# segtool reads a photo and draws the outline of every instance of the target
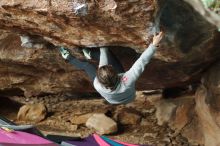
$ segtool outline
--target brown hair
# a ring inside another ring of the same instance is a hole
[[[119,78],[117,73],[111,65],[105,65],[101,67],[100,67],[97,72],[97,76],[98,80],[105,88],[113,90],[117,87],[118,82]]]

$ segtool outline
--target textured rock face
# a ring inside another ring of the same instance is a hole
[[[195,96],[191,96],[187,97],[167,100],[159,101],[157,108],[157,113],[161,113],[161,111],[164,111],[164,114],[157,114],[158,121],[163,125],[166,121],[169,125],[169,126],[177,132],[188,138],[191,143],[204,144],[207,146],[216,146],[220,144],[219,136],[220,136],[219,104],[220,94],[219,83],[220,85],[220,71],[219,66],[220,68],[220,62],[214,64],[212,68],[211,67],[203,77],[201,86],[197,90]],[[171,105],[175,105],[175,108],[171,108],[170,104]]]
[[[161,26],[165,32],[165,36],[155,56],[138,82],[138,89],[152,89],[179,86],[196,81],[200,78],[200,73],[205,69],[220,56],[219,44],[219,35],[216,31],[216,27],[211,24],[196,11],[186,2],[179,0],[171,0],[167,1],[161,0],[156,1],[150,0],[138,0],[120,1],[116,0],[92,1],[94,0],[84,2],[79,0],[66,1],[56,0],[51,1],[41,0],[19,0],[15,1],[9,0],[1,0],[0,5],[0,28],[8,32],[31,35],[38,37],[55,45],[63,45],[71,48],[72,53],[77,56],[75,49],[77,47],[85,47],[112,46],[112,50],[121,61],[126,70],[129,69],[136,59],[137,54],[134,50],[141,52],[147,47],[151,40],[151,36],[157,26]],[[42,49],[36,50],[29,50],[19,47],[20,43],[16,36],[3,33],[0,42],[1,59],[0,66],[1,81],[0,88],[4,90],[13,89],[18,89],[27,96],[39,95],[43,93],[76,92],[89,92],[94,91],[88,79],[85,74],[69,65],[65,64],[54,48],[46,46]],[[82,5],[85,5],[82,10],[77,7]]]
[[[219,113],[220,115],[219,109],[220,87],[220,72],[219,68],[220,66],[220,62],[218,62],[206,73],[203,79],[203,84],[200,89],[198,89],[196,96],[196,108],[195,108],[199,118],[203,133],[205,144],[211,146],[220,145],[220,139],[219,141],[220,131],[220,126]]]
[[[200,127],[201,125],[201,130],[203,134],[204,140],[205,145],[216,146],[216,145],[220,145],[220,139],[219,141],[220,132],[219,121],[217,121],[215,117],[218,117],[219,113],[219,111],[213,111],[213,107],[209,106],[206,102],[206,99],[209,99],[210,97],[206,88],[205,87],[201,87],[203,88],[198,89],[196,96],[196,105],[195,109],[198,116]]]
[[[34,96],[46,93],[59,93],[63,92],[76,93],[85,92],[85,91],[89,92],[93,91],[88,79],[85,75],[81,75],[81,71],[75,69],[70,65],[65,62],[55,49],[50,49],[45,48],[41,49],[25,49],[20,46],[20,40],[18,36],[12,34],[1,40],[0,47],[1,45],[1,52],[0,59],[1,57],[0,66],[0,75],[1,73],[0,82],[0,89],[10,92],[14,92],[14,94],[23,94],[28,97],[30,96]],[[85,88],[84,91],[80,89]]]
[[[205,75],[203,81],[204,81],[204,85],[207,89],[208,90],[209,98],[207,98],[207,103],[211,105],[214,109],[218,111],[219,109],[220,111],[220,104],[219,106],[220,96],[220,68],[219,70],[220,66],[220,63],[219,62],[215,64],[214,64],[212,68],[209,70],[208,71]]]
[[[115,45],[134,47],[136,48],[145,46],[145,42],[147,30],[151,24],[149,23],[137,23],[142,21],[149,22],[154,11],[153,5],[154,6],[153,0],[129,1],[116,1],[112,0],[98,1],[88,1],[85,3],[81,0],[48,0],[25,0],[13,1],[3,0],[0,4],[2,6],[1,13],[1,18],[2,22],[0,26],[5,29],[13,30],[17,30],[23,33],[37,34],[47,38],[54,43],[59,45],[63,44],[71,46],[92,46]],[[83,4],[88,4],[88,14],[83,17],[76,15],[75,10],[77,4],[79,5]]]

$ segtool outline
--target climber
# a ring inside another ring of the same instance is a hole
[[[144,51],[138,59],[128,71],[124,73],[123,67],[120,63],[106,47],[101,47],[100,50],[99,68],[96,73],[96,69],[93,65],[86,61],[81,61],[72,56],[68,50],[68,49],[61,47],[60,50],[62,57],[70,63],[79,69],[85,70],[88,75],[93,83],[94,87],[109,103],[114,104],[125,104],[130,102],[134,100],[135,96],[135,83],[141,74],[144,70],[146,63],[147,65],[155,52],[159,43],[163,37],[163,33],[161,31],[159,34],[154,36],[152,44]],[[97,59],[97,52],[87,49],[83,49],[83,52],[86,58],[89,59],[96,57]]]

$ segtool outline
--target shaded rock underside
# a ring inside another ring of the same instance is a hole
[[[121,61],[125,69],[128,70],[138,57],[136,52],[142,52],[151,41],[155,29],[160,26],[165,32],[165,36],[155,56],[137,83],[138,89],[154,89],[178,86],[198,81],[202,72],[220,56],[219,46],[219,35],[216,30],[216,27],[211,24],[188,4],[180,0],[175,1],[173,0],[165,1],[161,0],[155,1],[148,0],[128,1],[104,0],[106,1],[86,1],[86,2],[74,0],[70,1],[22,0],[14,1],[2,0],[0,4],[0,28],[4,30],[1,35],[0,46],[1,53],[0,57],[1,61],[1,69],[0,71],[2,83],[0,88],[4,90],[13,88],[22,90],[26,96],[38,95],[44,93],[55,93],[71,91],[76,92],[90,92],[94,91],[85,74],[64,62],[54,47],[56,45],[69,47],[75,56],[79,56],[75,50],[76,47],[92,47],[107,46],[111,46],[111,49]],[[21,48],[18,36],[12,34],[17,34],[30,35],[44,40],[52,44],[49,48],[47,44],[43,49],[35,50],[29,50]],[[88,14],[84,16],[80,16],[74,13],[74,3],[84,3],[88,5]]]

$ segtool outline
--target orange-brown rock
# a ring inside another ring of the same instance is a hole
[[[72,124],[80,125],[81,124],[85,124],[87,121],[94,113],[89,113],[81,115],[76,115],[72,117],[71,118],[70,120]]]
[[[217,62],[205,73],[202,79],[201,84],[198,88],[194,96],[187,96],[175,99],[163,100],[158,102],[157,107],[157,114],[158,121],[162,124],[168,123],[169,126],[177,132],[175,133],[180,133],[184,136],[188,138],[191,143],[199,144],[203,144],[206,146],[216,146],[220,144],[219,135],[220,137],[220,125],[219,114],[220,116],[219,108],[220,88],[219,90],[220,77],[219,75],[220,71],[219,66],[220,68],[220,63]],[[174,109],[169,105],[175,105]]]
[[[86,125],[88,128],[92,128],[96,130],[97,133],[102,135],[105,134],[111,134],[117,132],[118,129],[117,124],[115,121],[110,118],[106,116],[104,115],[106,114],[94,114],[87,120]]]
[[[24,121],[39,122],[46,118],[47,113],[47,109],[45,105],[41,103],[37,104],[30,104],[22,106],[19,111],[17,117],[18,120]]]
[[[124,108],[118,111],[117,112],[115,116],[117,120],[120,124],[127,125],[135,125],[140,124],[142,116],[141,117],[141,113],[136,110],[132,108]]]
[[[144,73],[138,81],[137,86],[138,89],[154,89],[179,86],[198,81],[202,72],[220,56],[219,42],[219,35],[215,26],[210,23],[187,3],[180,0],[172,0],[168,1],[160,0],[155,1],[151,0],[121,0],[88,1],[74,0],[70,1],[66,0],[61,1],[59,0],[52,1],[42,0],[19,0],[15,1],[9,0],[1,0],[0,5],[0,28],[10,33],[23,34],[41,38],[54,45],[65,46],[70,48],[72,53],[77,56],[74,47],[87,47],[112,46],[112,50],[121,61],[126,70],[129,69],[136,59],[138,55],[134,50],[141,53],[149,44],[156,25],[160,26],[165,32],[165,36],[154,58],[147,67]],[[20,93],[24,92],[26,96],[38,95],[46,93],[75,92],[93,92],[94,90],[85,74],[69,65],[65,63],[54,48],[46,46],[42,49],[36,50],[29,50],[19,47],[20,43],[17,36],[11,35],[7,36],[4,32],[0,38],[0,49],[1,53],[0,58],[0,72],[2,79],[0,86],[2,90],[16,90]],[[76,12],[76,5],[86,4],[84,16],[80,12]]]
[[[67,93],[76,93],[89,92],[94,91],[86,75],[81,72],[82,71],[77,70],[69,64],[64,61],[60,55],[57,50],[48,48],[38,49],[29,49],[20,47],[20,41],[19,37],[13,34],[10,34],[0,42],[0,53],[1,51],[0,60],[0,89],[10,92],[15,95],[19,93],[21,95],[23,94],[27,97],[41,95],[45,94]]]
[[[218,62],[217,62],[208,71],[204,76],[201,87],[198,90],[196,96],[196,105],[195,109],[199,119],[199,124],[201,125],[201,129],[203,133],[204,141],[205,145],[213,146],[218,145],[220,145],[220,138],[219,140],[220,132],[220,123],[219,116],[220,114],[219,109],[220,87],[220,71],[219,66],[220,68],[220,63]]]

